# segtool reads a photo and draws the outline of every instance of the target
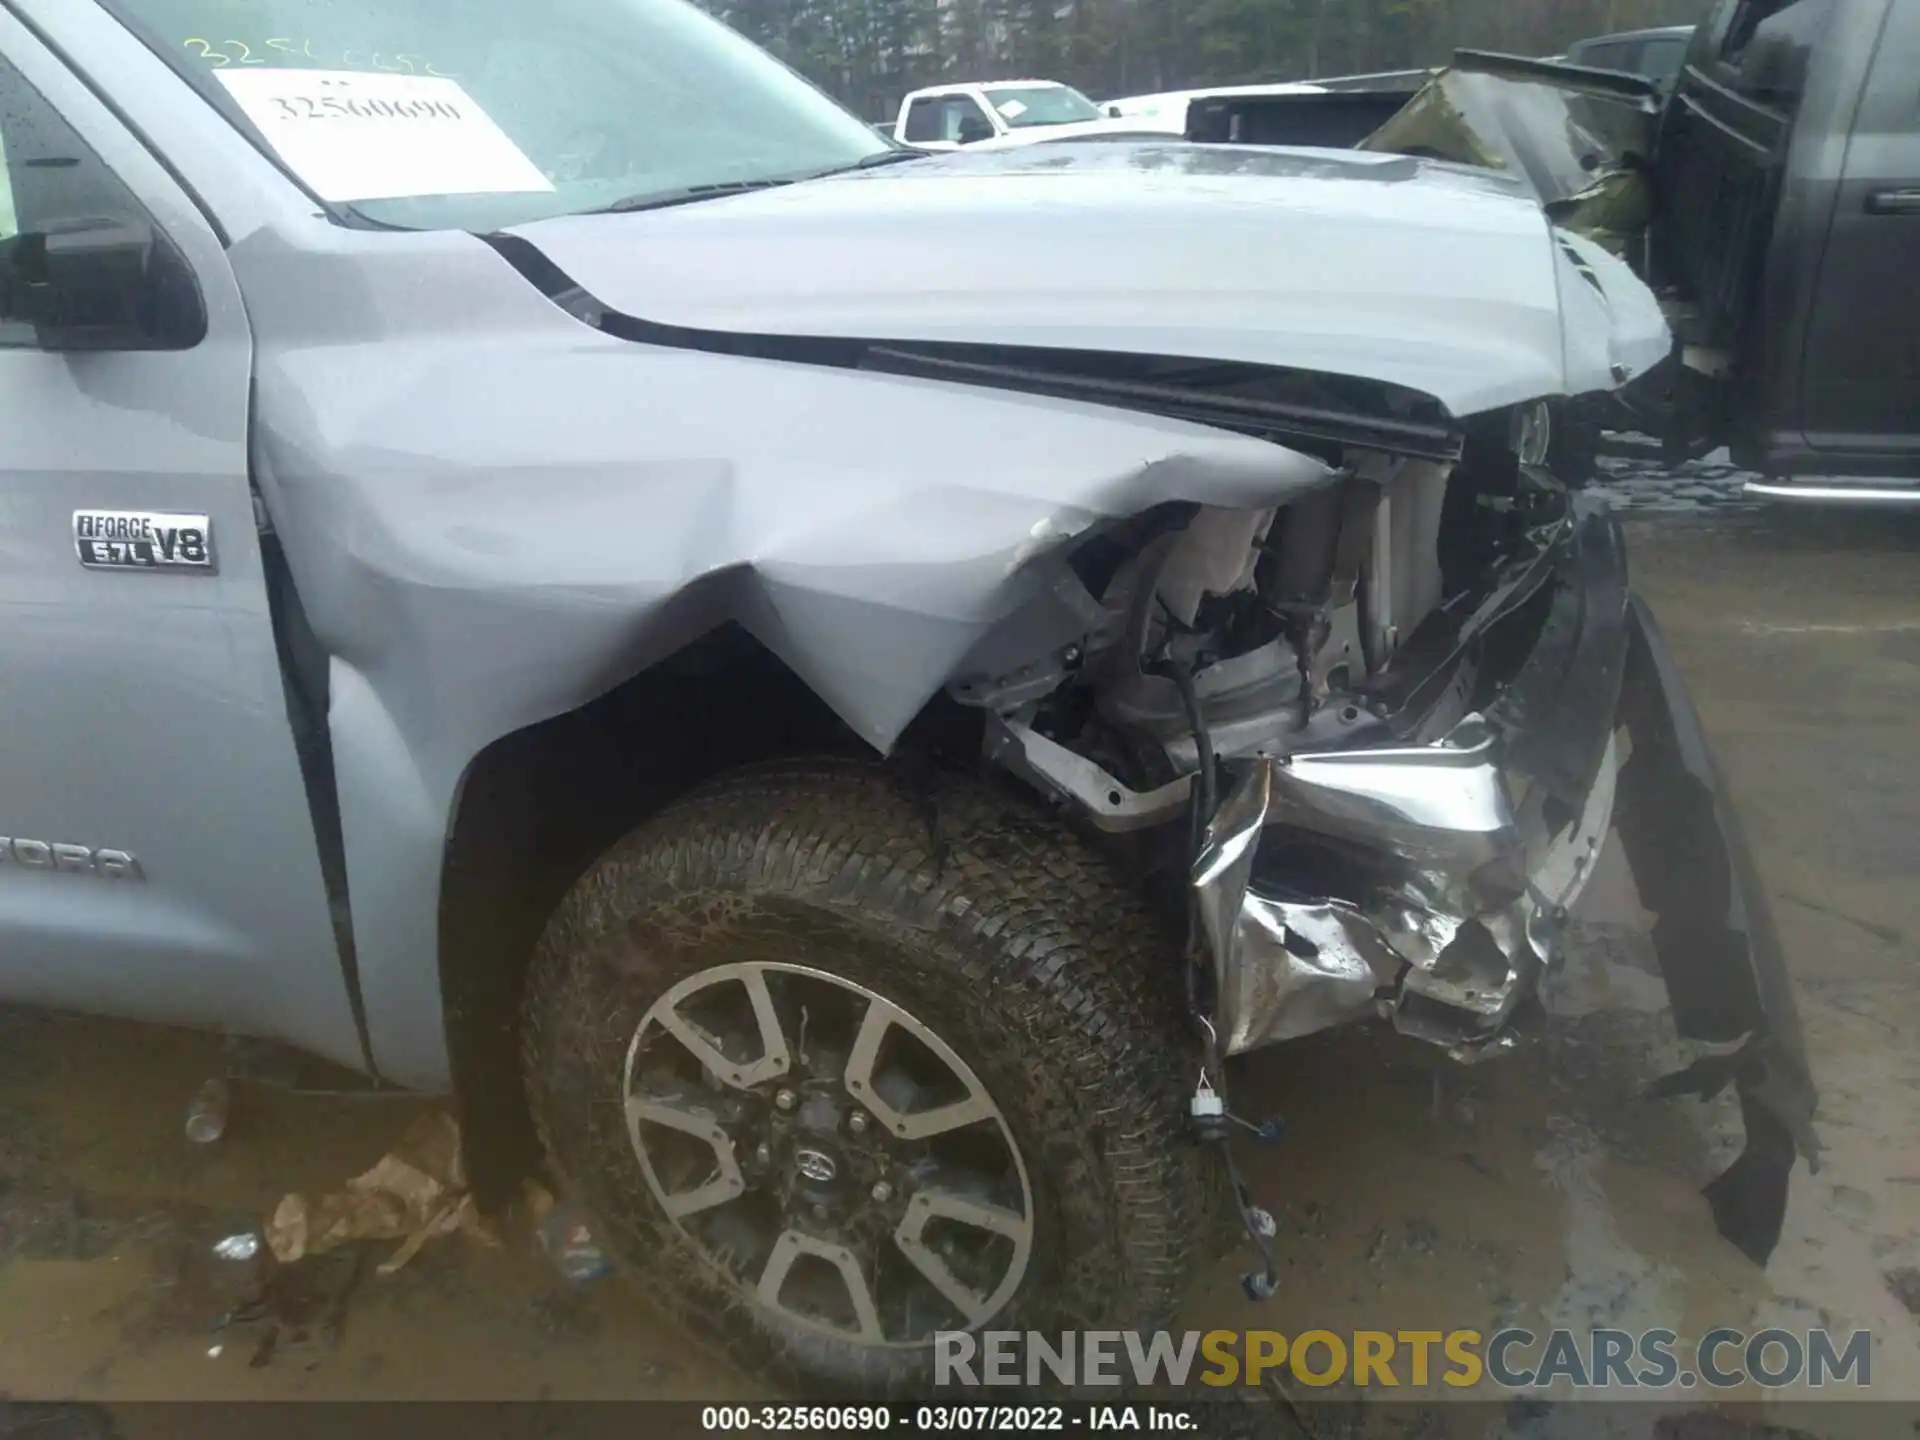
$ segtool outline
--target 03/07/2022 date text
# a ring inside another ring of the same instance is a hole
[[[1001,1405],[958,1402],[857,1406],[787,1405],[705,1406],[701,1413],[701,1430],[716,1434],[790,1433],[833,1433],[986,1434],[1124,1432],[1182,1433],[1198,1429],[1198,1417],[1186,1407],[1150,1405]]]

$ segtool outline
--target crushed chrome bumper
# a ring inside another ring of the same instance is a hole
[[[1490,703],[1454,723],[1433,743],[1295,754],[1241,764],[1214,818],[1192,881],[1214,968],[1213,1024],[1221,1052],[1235,1054],[1376,1014],[1467,1061],[1511,1044],[1509,1021],[1559,955],[1561,923],[1590,878],[1609,829],[1617,828],[1646,906],[1658,917],[1653,936],[1681,1037],[1714,1047],[1715,1054],[1660,1087],[1666,1094],[1740,1088],[1749,1150],[1708,1192],[1723,1231],[1758,1261],[1777,1243],[1788,1175],[1797,1152],[1818,1155],[1810,1126],[1814,1103],[1795,1005],[1769,911],[1695,715],[1650,613],[1630,594],[1620,529],[1601,507],[1583,505],[1529,577],[1527,595],[1503,588],[1463,628],[1488,639],[1499,626],[1530,625],[1531,648]],[[1330,867],[1296,862],[1315,848],[1339,857]],[[1305,878],[1341,875],[1337,888]]]

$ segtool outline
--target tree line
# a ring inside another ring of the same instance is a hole
[[[1046,77],[1074,85],[1095,99],[1204,86],[1270,82],[1408,68],[1443,62],[1455,48],[1468,47],[1537,55],[1557,53],[1575,39],[1621,29],[1698,21],[1711,0],[701,0],[709,9],[871,120],[890,119],[906,91],[942,81]]]

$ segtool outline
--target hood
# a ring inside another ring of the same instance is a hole
[[[553,218],[514,230],[603,305],[653,324],[744,334],[1070,349],[1220,360],[1359,377],[1424,392],[1459,417],[1548,396],[1608,390],[1663,359],[1671,345],[1655,299],[1625,267],[1583,254],[1552,228],[1523,182],[1484,171],[1389,154],[1106,141],[948,155],[659,211]]]

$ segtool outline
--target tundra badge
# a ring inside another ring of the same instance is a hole
[[[30,869],[90,874],[109,879],[144,880],[144,873],[137,859],[127,852],[115,849],[95,849],[77,845],[17,837],[0,836],[0,865],[10,864]]]
[[[80,563],[87,568],[127,570],[183,570],[205,574],[215,573],[216,568],[209,517],[203,515],[90,509],[73,512],[74,542]]]

